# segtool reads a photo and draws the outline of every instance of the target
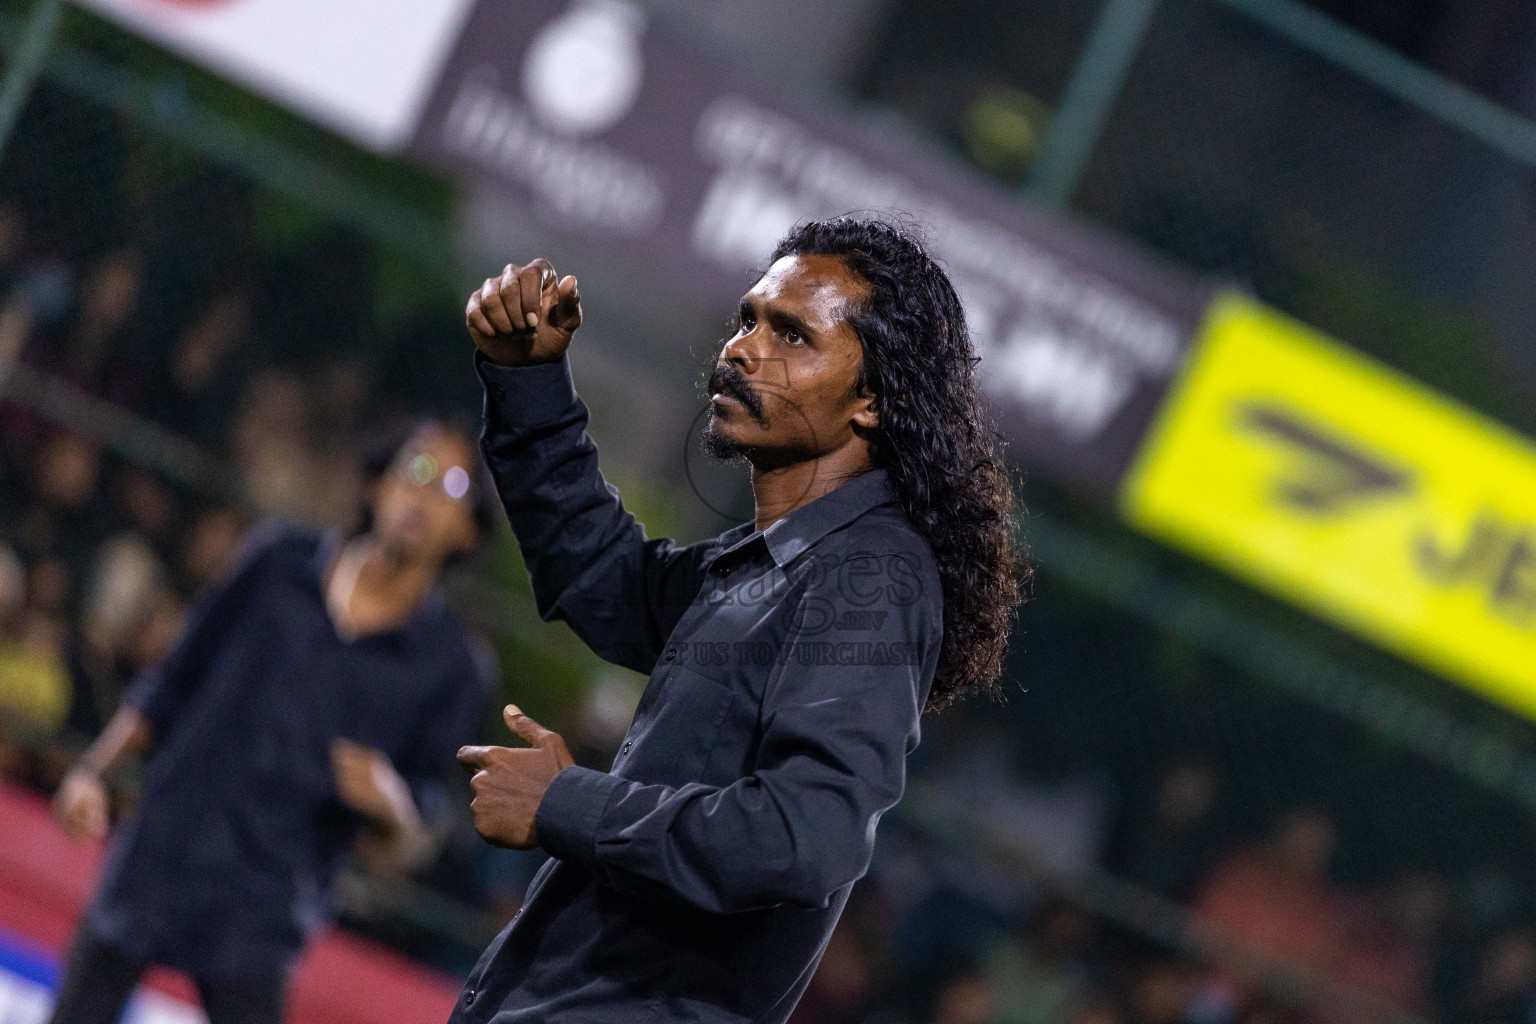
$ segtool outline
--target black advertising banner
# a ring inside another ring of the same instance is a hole
[[[1037,210],[957,162],[897,149],[861,129],[771,98],[759,86],[649,27],[640,9],[618,0],[479,0],[427,102],[409,151],[437,168],[478,179],[516,196],[546,223],[639,264],[666,260],[687,300],[729,311],[778,238],[798,220],[857,211],[909,214],[923,230],[962,294],[982,360],[979,373],[1019,460],[1110,501],[1183,358],[1207,296],[1201,284],[1115,241]]]

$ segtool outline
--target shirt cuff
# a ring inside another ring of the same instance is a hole
[[[152,730],[154,743],[158,744],[164,736],[167,714],[163,692],[163,678],[157,670],[152,669],[139,673],[125,688],[120,701],[122,706],[135,710],[148,722]]]
[[[475,356],[476,371],[484,386],[488,415],[494,411],[498,421],[514,428],[537,426],[557,421],[578,401],[567,356],[563,354],[559,361],[514,367],[493,363],[477,350]]]
[[[539,843],[551,856],[579,864],[600,875],[596,850],[597,833],[601,818],[616,789],[625,783],[614,775],[572,765],[562,769],[547,788],[536,811],[535,827]]]

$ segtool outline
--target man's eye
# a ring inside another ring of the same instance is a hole
[[[804,339],[800,332],[794,329],[791,329],[786,332],[785,338],[792,344],[802,344]]]

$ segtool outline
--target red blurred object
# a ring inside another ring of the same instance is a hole
[[[331,929],[313,943],[297,967],[289,995],[288,1024],[416,1024],[447,1020],[460,987],[455,981],[373,943]],[[78,847],[67,841],[51,822],[47,801],[35,793],[0,783],[0,919],[0,928],[61,954],[69,945],[78,919],[90,895],[105,847]],[[146,986],[195,1004],[195,991],[190,980],[173,972],[156,969],[146,981]]]

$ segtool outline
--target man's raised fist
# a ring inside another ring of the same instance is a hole
[[[581,322],[580,296],[576,279],[571,275],[559,280],[550,262],[539,257],[522,267],[509,263],[500,275],[489,279],[469,297],[465,323],[478,349],[492,362],[509,367],[556,361],[564,354]]]

